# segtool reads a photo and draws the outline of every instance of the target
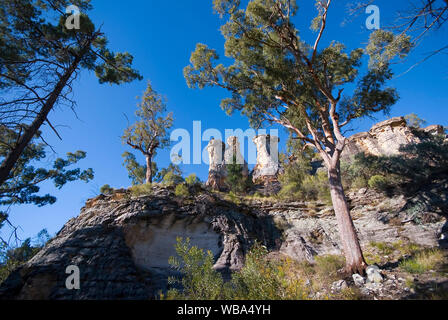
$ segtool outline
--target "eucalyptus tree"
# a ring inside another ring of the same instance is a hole
[[[383,49],[396,37],[384,31],[372,33],[367,49],[357,48],[349,52],[343,44],[335,41],[323,47],[322,39],[327,29],[327,19],[330,12],[331,1],[316,1],[317,15],[310,24],[316,33],[315,41],[310,44],[303,40],[293,22],[298,10],[295,0],[250,0],[244,8],[238,0],[214,0],[214,9],[226,21],[221,30],[225,40],[225,55],[234,63],[229,65],[217,64],[220,58],[217,51],[199,43],[191,56],[191,64],[183,70],[189,87],[202,89],[207,86],[221,87],[229,91],[230,96],[222,100],[221,106],[229,115],[236,110],[247,116],[253,126],[259,126],[266,122],[279,124],[290,130],[296,137],[318,151],[327,168],[332,201],[338,224],[342,247],[346,258],[346,268],[348,272],[364,272],[366,265],[341,182],[340,160],[346,141],[343,130],[352,120],[388,110],[398,99],[397,91],[384,85],[392,76],[390,60],[396,54],[405,54],[408,49],[406,36],[399,40],[403,48],[395,52],[387,52]],[[361,75],[362,60],[365,55],[370,55],[370,63]]]
[[[10,144],[8,153],[0,158],[0,185],[10,178],[11,173],[27,146],[36,136],[42,125],[46,124],[57,133],[55,127],[49,122],[49,114],[57,106],[67,105],[73,109],[74,105],[71,95],[73,82],[82,70],[94,71],[100,83],[121,84],[142,78],[132,67],[133,57],[128,53],[115,53],[107,47],[108,40],[100,28],[96,27],[86,13],[91,9],[90,0],[1,0],[0,5],[0,126],[6,129],[13,130],[18,134],[17,139]],[[82,12],[70,12],[73,8]]]
[[[170,139],[168,132],[173,123],[173,117],[172,113],[166,114],[166,105],[162,96],[157,93],[152,87],[149,82],[143,96],[142,100],[136,112],[137,122],[127,128],[122,137],[123,143],[140,152],[145,156],[146,162],[146,172],[145,179],[146,183],[152,183],[153,177],[155,173],[154,171],[153,159],[156,153],[157,149],[165,147],[170,144]],[[131,165],[141,170],[142,166],[136,165]],[[124,154],[129,159],[134,160],[136,159],[129,158],[129,154]]]

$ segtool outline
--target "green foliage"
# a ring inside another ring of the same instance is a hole
[[[67,1],[63,0],[57,2],[46,0],[37,1],[23,0],[6,0],[1,2],[0,21],[5,27],[1,29],[2,48],[0,56],[2,61],[16,63],[3,63],[1,73],[9,77],[1,77],[0,88],[13,88],[20,83],[33,85],[36,80],[32,71],[44,66],[51,66],[68,61],[81,51],[82,45],[89,40],[89,50],[81,56],[81,66],[86,69],[94,71],[102,84],[106,82],[118,84],[142,78],[137,72],[131,68],[133,57],[128,53],[114,53],[106,47],[107,39],[102,33],[96,32],[94,24],[86,14],[92,7],[89,0]],[[66,18],[65,9],[71,4],[76,4],[82,12],[80,24],[81,30],[70,30],[65,27]],[[91,50],[95,50],[97,55],[91,54]],[[70,50],[59,50],[64,47]],[[17,83],[12,79],[21,80]]]
[[[195,173],[190,174],[187,178],[186,176],[185,181],[187,184],[187,185],[192,186],[199,184],[200,182],[199,178],[197,177]]]
[[[413,257],[405,260],[400,263],[400,268],[410,273],[416,273],[418,274],[433,270],[444,262],[445,257],[443,251],[439,249],[429,249],[420,252]]]
[[[426,125],[427,121],[418,117],[419,116],[414,113],[412,113],[404,117],[408,125],[409,126],[413,128],[420,128],[425,125]]]
[[[31,143],[30,138],[40,134],[39,130],[45,121],[53,128],[46,115],[57,105],[68,105],[72,108],[75,104],[71,96],[73,82],[82,70],[95,72],[100,83],[121,84],[142,78],[132,67],[133,57],[128,53],[115,53],[107,47],[108,40],[104,33],[97,29],[86,13],[93,8],[88,0],[67,1],[63,0],[5,0],[0,2],[0,98],[1,109],[0,124],[1,130],[11,130],[20,138],[7,145],[10,151],[3,161],[1,181],[2,185],[9,173],[15,169],[17,157],[22,155],[23,148]],[[70,30],[64,25],[69,15],[64,12],[70,4],[76,4],[82,12],[80,16],[80,29]]]
[[[100,192],[105,195],[109,195],[113,193],[114,192],[114,188],[110,187],[110,185],[108,184],[103,185],[100,189]]]
[[[301,192],[303,199],[314,200],[322,200],[327,202],[331,202],[330,187],[329,189],[328,176],[326,170],[320,170],[314,175],[310,175],[305,178],[302,184],[302,188]]]
[[[178,184],[175,189],[175,195],[179,197],[186,197],[190,196],[190,192],[188,186],[182,183],[183,184]]]
[[[183,240],[178,237],[176,247],[178,258],[171,257],[169,261],[174,268],[182,273],[182,280],[170,278],[170,284],[181,284],[183,289],[172,289],[168,291],[166,298],[171,299],[206,300],[222,299],[227,300],[299,300],[308,299],[309,292],[304,285],[303,280],[296,276],[292,260],[272,261],[267,258],[267,249],[257,243],[247,255],[245,265],[240,271],[233,273],[231,282],[224,283],[221,274],[213,269],[214,262],[212,253],[208,251],[207,253],[195,246],[191,246],[189,239]]]
[[[240,205],[241,203],[241,201],[239,197],[232,191],[230,191],[226,196],[225,198],[226,200],[231,202],[237,205]]]
[[[132,181],[132,185],[144,184],[146,181],[146,166],[140,164],[136,159],[135,155],[129,152],[125,152],[121,155],[124,159],[123,163],[128,172],[128,176],[131,180]],[[157,166],[155,162],[153,162],[153,172],[154,172],[153,176],[155,175],[157,170]]]
[[[400,149],[401,155],[375,157],[377,156],[358,156],[356,165],[362,167],[364,171],[370,173],[365,175],[370,178],[375,175],[382,175],[386,180],[388,187],[398,193],[398,191],[411,194],[423,186],[448,175],[448,142],[444,141],[444,137],[434,136],[428,136],[423,138],[421,143],[404,145]]]
[[[409,259],[410,256],[414,256],[420,252],[423,251],[423,247],[417,244],[411,242],[407,242],[401,240],[394,242],[370,242],[368,247],[365,251],[365,255],[366,261],[370,264],[384,264],[393,260],[399,261],[404,259]]]
[[[380,174],[379,164],[368,160],[368,157],[364,153],[360,153],[356,155],[350,161],[341,163],[341,174],[343,182],[344,187],[348,189],[352,189],[356,190],[370,186],[368,185],[369,180],[372,176]]]
[[[408,35],[404,34],[396,35],[392,32],[380,29],[371,33],[369,43],[366,50],[370,57],[370,61],[369,63],[372,69],[381,69],[390,64],[390,61],[396,57],[403,58],[409,53],[413,46]]]
[[[230,189],[234,193],[244,193],[250,186],[250,179],[246,176],[243,175],[244,165],[237,163],[236,155],[234,155],[232,162],[226,165],[227,173],[226,181]]]
[[[380,175],[374,175],[369,179],[368,184],[370,188],[382,191],[386,190],[389,185],[387,180],[384,176]]]
[[[304,284],[304,281],[296,276],[293,269],[291,260],[278,261],[274,261],[267,259],[268,252],[266,248],[257,243],[247,255],[245,264],[241,271],[237,272],[232,275],[231,288],[231,299],[246,300],[304,300],[309,299],[309,293]]]
[[[272,121],[272,115],[277,114],[276,118],[285,126],[296,128],[306,136],[310,133],[306,124],[313,126],[319,133],[323,133],[324,122],[331,122],[327,113],[318,112],[319,106],[329,106],[330,102],[338,104],[337,113],[341,122],[371,115],[376,112],[387,111],[398,98],[396,91],[390,88],[384,88],[386,81],[391,80],[390,61],[397,55],[402,56],[408,52],[409,39],[405,37],[394,37],[390,32],[379,32],[371,37],[367,50],[360,48],[348,51],[342,43],[333,42],[326,47],[313,50],[314,46],[305,42],[292,22],[298,11],[296,1],[283,0],[277,1],[250,0],[244,9],[242,2],[235,0],[214,0],[214,10],[226,19],[221,31],[225,39],[225,55],[234,62],[229,66],[218,64],[219,56],[216,50],[208,48],[205,44],[197,44],[196,50],[192,53],[189,66],[185,67],[184,74],[189,87],[202,89],[207,86],[217,86],[228,89],[230,97],[222,100],[221,106],[229,114],[235,111],[240,111],[249,118],[253,125],[257,126],[266,121]],[[314,30],[321,29],[323,22],[323,15],[327,13],[322,2],[316,2],[318,14],[312,24]],[[364,55],[369,55],[371,59],[370,67],[364,75],[360,75],[361,65]],[[337,98],[332,93],[344,88],[345,96]],[[351,90],[355,81],[358,80],[355,89]],[[393,48],[385,45],[394,43]],[[288,106],[286,110],[281,107]]]
[[[342,269],[345,265],[345,259],[343,256],[335,255],[325,255],[321,256],[315,256],[315,264],[314,269],[320,277],[328,278],[330,282],[336,280],[338,277],[338,271]]]
[[[78,168],[70,168],[86,157],[86,153],[82,151],[78,151],[74,153],[67,153],[67,158],[57,158],[50,169],[35,167],[35,164],[44,161],[48,161],[48,157],[45,143],[36,141],[40,138],[40,132],[27,146],[18,160],[13,170],[6,181],[0,187],[0,205],[34,204],[38,206],[42,206],[55,203],[57,198],[49,194],[43,195],[38,195],[40,189],[39,185],[45,182],[52,181],[55,187],[60,189],[69,182],[80,180],[86,182],[88,182],[93,179],[93,169],[82,170]],[[16,132],[0,126],[0,135],[1,139],[0,148],[0,162],[4,159],[10,150],[9,146],[13,145],[18,137]]]
[[[131,191],[131,195],[134,196],[138,197],[139,196],[144,196],[151,195],[152,193],[152,184],[139,184],[141,185],[136,185],[132,186],[129,190]]]
[[[38,233],[37,238],[32,245],[31,238],[24,240],[21,246],[14,248],[10,248],[7,244],[2,241],[0,243],[0,284],[8,277],[11,272],[30,259],[41,250],[50,239],[48,232],[44,229]]]
[[[164,185],[173,186],[177,185],[184,182],[184,178],[183,180],[182,176],[178,175],[172,171],[168,171],[164,176],[162,182]]]
[[[170,163],[168,167],[167,168],[163,168],[156,174],[155,181],[158,182],[162,182],[163,184],[170,185],[176,185],[183,182],[184,180],[182,177],[183,174],[181,168],[177,165]]]
[[[182,238],[178,238],[175,247],[178,257],[170,257],[169,264],[176,270],[182,273],[183,276],[181,280],[170,278],[168,283],[173,284],[180,283],[183,288],[181,292],[176,289],[169,290],[167,294],[167,299],[211,300],[220,299],[222,296],[223,280],[220,274],[213,269],[214,261],[214,257],[210,251],[205,252],[197,247],[190,244],[190,239],[183,240]]]
[[[309,177],[312,170],[311,163],[312,154],[306,152],[302,152],[303,146],[296,141],[290,139],[288,142],[289,151],[292,155],[288,156],[287,154],[281,156],[283,159],[282,164],[284,171],[282,175],[280,175],[279,180],[282,185],[282,189],[279,193],[279,197],[285,199],[297,199],[303,196],[303,181]],[[293,155],[297,153],[297,157]]]
[[[126,129],[122,137],[123,142],[134,149],[139,151],[146,157],[146,169],[151,168],[150,173],[145,172],[145,182],[151,182],[154,174],[152,171],[152,160],[156,153],[157,149],[167,147],[170,143],[169,134],[168,130],[173,126],[173,117],[172,113],[166,114],[166,104],[162,96],[157,93],[148,81],[146,90],[135,114],[138,119],[135,123]],[[132,165],[131,168],[141,170],[142,166]]]

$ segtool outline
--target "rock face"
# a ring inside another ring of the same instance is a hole
[[[209,156],[209,175],[207,181],[205,185],[215,190],[223,190],[226,188],[225,181],[226,175],[226,171],[224,157],[226,150],[226,146],[221,140],[213,139],[208,143],[207,149]]]
[[[256,184],[269,184],[273,183],[278,182],[278,175],[280,170],[279,161],[278,150],[279,138],[275,136],[265,135],[257,135],[253,140],[256,146],[257,150],[257,162],[252,173],[253,182]]]
[[[406,120],[402,117],[397,117],[379,123],[373,126],[368,132],[364,132],[353,135],[348,139],[341,158],[348,160],[353,156],[361,152],[377,156],[386,155],[386,156],[399,154],[399,149],[401,145],[420,142],[420,139],[413,133],[411,128],[407,124]]]
[[[155,187],[153,195],[130,199],[129,197],[118,200],[113,196],[101,196],[89,202],[78,217],[69,221],[51,242],[31,260],[15,272],[5,281],[0,289],[0,299],[146,299],[155,298],[161,290],[166,289],[168,276],[173,274],[168,265],[168,257],[176,255],[174,248],[177,237],[190,238],[192,244],[211,251],[215,257],[215,268],[225,273],[243,266],[244,256],[257,239],[272,249],[280,235],[269,216],[262,213],[255,213],[247,208],[237,207],[233,204],[219,199],[208,193],[202,193],[185,202],[177,202],[171,189]],[[81,290],[68,290],[64,284],[68,276],[64,271],[71,265],[79,266]]]
[[[152,299],[167,288],[167,277],[174,274],[167,263],[170,256],[175,256],[174,245],[177,237],[189,237],[192,244],[212,252],[215,258],[215,268],[226,274],[243,266],[245,255],[256,239],[271,250],[299,261],[313,261],[316,255],[341,253],[337,223],[332,208],[322,203],[286,202],[275,202],[255,200],[239,205],[223,200],[217,195],[201,189],[187,199],[175,198],[173,188],[154,186],[151,195],[138,197],[122,192],[107,196],[101,196],[88,201],[78,217],[70,220],[57,235],[36,256],[10,275],[0,288],[0,299]],[[402,210],[408,201],[403,197],[388,198],[371,190],[349,194],[351,213],[363,247],[372,241],[387,242],[406,240],[425,246],[436,246],[446,231],[446,220],[440,216],[425,222],[414,223]],[[81,290],[68,290],[64,284],[68,276],[65,271],[69,265],[77,265],[80,270]]]

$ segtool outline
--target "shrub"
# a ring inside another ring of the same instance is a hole
[[[239,271],[232,274],[231,282],[224,283],[221,274],[213,269],[213,257],[210,251],[206,253],[201,249],[190,245],[189,238],[185,241],[178,237],[176,247],[178,258],[171,257],[169,262],[174,268],[182,273],[182,280],[170,278],[170,284],[180,283],[183,289],[170,289],[167,294],[166,299],[212,300],[219,299],[238,300],[242,299],[247,300],[251,299],[266,300],[308,299],[309,292],[303,284],[303,280],[298,277],[292,261],[288,259],[274,262],[267,259],[267,249],[259,244],[255,244],[251,251],[247,254],[245,266]]]
[[[175,195],[179,197],[188,197],[190,194],[188,186],[187,186],[184,184],[180,184],[176,186],[175,191]]]
[[[109,195],[113,193],[114,192],[114,188],[111,188],[109,184],[106,184],[104,185],[100,188],[100,192],[105,195]]]
[[[163,177],[162,184],[170,186],[174,186],[184,182],[184,180],[181,176],[177,174],[172,171],[168,171]]]
[[[306,176],[302,184],[300,191],[300,195],[307,200],[323,200],[331,203],[331,198],[329,185],[327,173],[325,170],[320,170],[314,175],[310,175]]]
[[[221,275],[213,269],[214,261],[212,253],[208,250],[207,253],[195,246],[191,246],[190,239],[183,240],[182,238],[178,238],[175,247],[178,257],[170,257],[169,262],[172,268],[182,273],[182,280],[172,278],[168,279],[170,284],[180,283],[182,286],[182,291],[175,289],[170,289],[167,294],[167,299],[209,300],[213,300],[222,298],[223,291],[223,280]]]
[[[380,175],[375,175],[371,177],[368,182],[369,187],[380,191],[384,191],[388,186],[388,182],[386,178],[384,176]]]
[[[392,243],[382,242],[370,242],[370,246],[377,249],[381,255],[391,255],[397,248],[397,246],[396,245]]]
[[[232,191],[230,191],[226,196],[226,200],[231,202],[237,205],[240,205],[241,203],[241,202],[238,196]]]
[[[299,151],[299,157],[293,160],[287,162],[283,162],[284,171],[282,175],[279,176],[279,180],[282,185],[282,189],[279,193],[279,197],[286,199],[297,198],[302,196],[301,191],[303,182],[306,178],[311,176],[310,172],[312,171],[310,156]]]
[[[233,193],[243,193],[247,191],[251,185],[251,181],[248,177],[243,174],[244,166],[243,164],[238,164],[236,160],[236,156],[234,154],[232,163],[226,165],[227,173],[226,181],[228,186]]]
[[[200,181],[197,177],[196,174],[193,173],[191,174],[187,177],[186,176],[185,181],[188,185],[192,186],[200,183]]]
[[[343,256],[335,255],[325,255],[321,256],[315,256],[315,263],[314,268],[316,272],[320,277],[322,279],[324,279],[330,282],[338,279],[338,271],[344,268],[345,264],[345,259]]]
[[[444,256],[443,252],[439,249],[428,249],[430,250],[425,250],[418,253],[413,257],[405,260],[400,263],[400,268],[410,273],[414,273],[418,274],[426,272],[433,269],[439,265],[444,262]]]
[[[152,194],[152,184],[140,184],[142,185],[138,185],[132,186],[130,189],[132,197],[133,196],[137,196],[148,195]]]
[[[369,161],[370,158],[364,155],[364,153],[360,153],[355,155],[351,161],[341,161],[341,174],[344,187],[348,189],[358,190],[362,188],[368,187],[368,181],[372,176],[380,173],[378,166],[374,161]]]
[[[289,259],[277,261],[268,260],[267,257],[268,250],[257,242],[246,257],[246,262],[242,270],[232,275],[231,288],[231,294],[229,298],[233,299],[254,300],[304,300],[309,298],[309,293],[304,284],[303,280],[298,277],[293,267],[293,262]]]

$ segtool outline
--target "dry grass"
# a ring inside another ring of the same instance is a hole
[[[140,185],[136,185],[129,188],[129,192],[130,191],[132,196],[136,197],[146,195],[151,195],[153,190],[152,191],[153,185],[151,184],[142,184]]]
[[[416,274],[420,274],[428,271],[433,270],[437,267],[442,265],[444,263],[445,257],[443,253],[440,249],[429,249],[420,252],[411,258],[407,259],[400,263],[400,268],[405,271],[411,273]]]

